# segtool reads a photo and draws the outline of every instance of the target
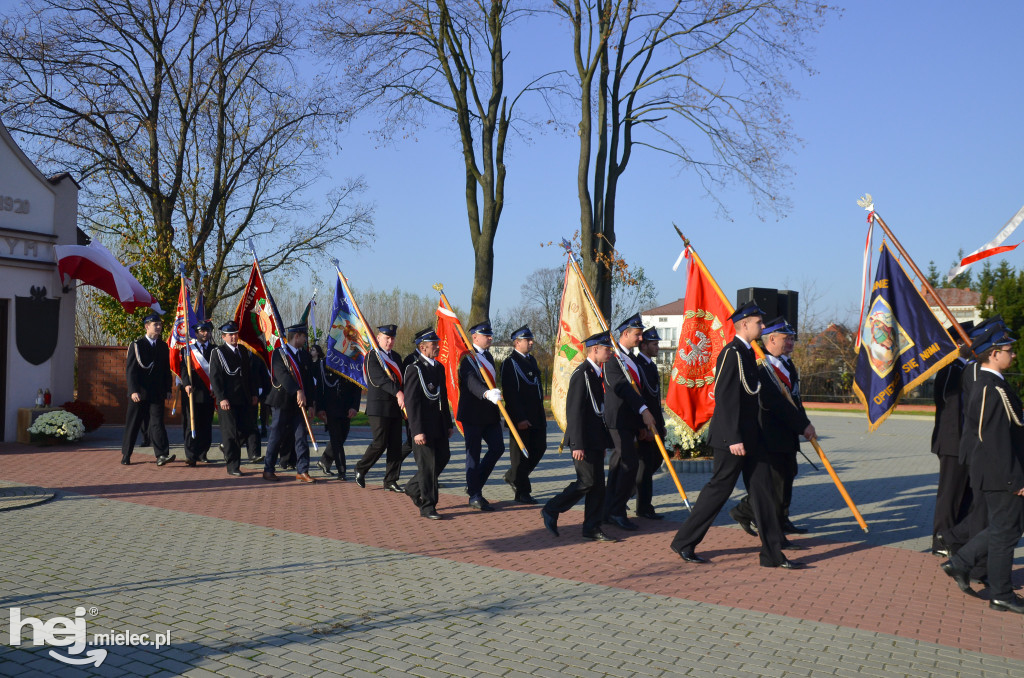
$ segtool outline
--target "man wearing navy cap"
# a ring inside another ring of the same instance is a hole
[[[492,385],[496,383],[495,361],[488,350],[493,342],[492,329],[488,320],[469,328],[474,353],[467,353],[460,361],[458,375],[460,389],[457,410],[457,419],[462,425],[466,451],[466,482],[470,509],[487,512],[495,510],[482,495],[483,487],[504,451],[504,437],[500,421],[500,412],[496,404],[502,398],[500,389],[488,387],[481,374],[481,369],[487,370]],[[488,453],[481,459],[482,441],[487,441]]]
[[[639,390],[640,378],[636,358],[631,352],[642,342],[643,324],[638,313],[626,319],[618,327],[620,351],[608,363],[604,370],[605,390],[605,420],[614,444],[614,450],[609,460],[608,473],[608,484],[605,500],[604,519],[622,529],[634,531],[639,527],[626,517],[626,505],[635,488],[639,461],[637,446],[638,438],[644,440],[653,439],[651,432],[658,424]]]
[[[231,476],[243,476],[240,468],[241,446],[256,425],[255,408],[258,403],[258,381],[251,368],[250,350],[238,345],[238,326],[232,320],[219,327],[224,344],[213,349],[210,359],[210,380],[219,411],[219,425],[227,471]]]
[[[181,370],[180,378],[181,382],[182,424],[186,465],[195,468],[197,461],[208,462],[207,454],[210,448],[212,439],[212,425],[214,409],[214,398],[209,386],[210,372],[210,360],[214,347],[210,335],[214,325],[208,320],[203,320],[192,326],[196,338],[179,349]],[[191,422],[194,417],[196,435],[192,435]],[[194,404],[194,415],[189,413]]]
[[[306,424],[302,411],[312,409],[315,395],[315,382],[312,372],[312,360],[308,353],[302,349],[307,339],[307,329],[305,325],[299,324],[286,328],[287,343],[273,351],[271,365],[271,391],[265,402],[274,409],[264,464],[263,479],[270,481],[279,480],[274,472],[279,453],[286,447],[286,441],[294,441],[296,480],[305,483],[315,482],[308,473],[310,463]]]
[[[175,459],[175,455],[169,455],[169,446],[164,421],[164,401],[172,386],[172,376],[169,359],[169,347],[162,339],[162,320],[158,314],[150,313],[144,320],[145,335],[130,344],[127,351],[126,374],[129,399],[127,407],[124,432],[122,442],[122,465],[129,465],[136,438],[144,418],[148,415],[148,433],[159,467]]]
[[[762,387],[751,342],[759,337],[764,326],[762,319],[764,312],[752,301],[730,316],[737,334],[721,351],[716,362],[715,409],[710,424],[710,440],[714,453],[714,473],[699,495],[690,514],[673,539],[671,549],[685,561],[691,563],[708,563],[694,551],[704,537],[731,494],[741,473],[750,496],[761,542],[760,563],[764,567],[802,568],[803,564],[788,560],[782,552],[783,537],[772,497],[770,472],[760,438],[758,393]]]
[[[355,465],[355,481],[361,487],[365,487],[365,475],[386,451],[383,485],[385,489],[394,492],[403,492],[404,488],[398,483],[402,464],[409,452],[403,451],[402,438],[404,400],[403,385],[403,357],[393,349],[398,328],[394,323],[377,327],[376,339],[380,350],[367,355],[363,365],[366,388],[366,412],[373,437],[361,458]]]
[[[511,333],[514,351],[503,361],[501,372],[501,385],[507,411],[526,447],[527,456],[523,454],[514,438],[510,436],[510,468],[504,480],[513,488],[516,502],[530,505],[538,503],[531,495],[532,487],[529,476],[545,453],[547,433],[540,368],[531,352],[534,342],[534,337],[530,328],[525,325]]]
[[[407,361],[403,379],[404,400],[417,468],[417,472],[403,489],[420,511],[421,516],[433,520],[439,520],[443,517],[436,510],[438,499],[438,479],[450,459],[449,439],[453,432],[453,424],[447,397],[445,367],[436,360],[440,346],[440,339],[431,327],[417,333],[413,342],[418,346],[413,358]]]
[[[652,327],[643,332],[635,362],[639,369],[640,389],[649,410],[655,418],[659,435],[663,438],[666,434],[664,413],[662,407],[661,383],[659,370],[656,362],[660,347],[659,343],[661,339],[656,328]],[[636,486],[636,516],[660,521],[663,517],[655,512],[652,501],[653,495],[653,475],[663,462],[662,456],[653,436],[648,435],[637,441],[638,462]]]
[[[585,498],[582,537],[600,542],[617,542],[601,530],[605,490],[604,462],[605,450],[614,443],[605,424],[605,390],[602,374],[612,353],[609,332],[600,332],[585,339],[586,359],[577,366],[571,376],[566,398],[566,440],[572,456],[577,478],[560,493],[547,502],[541,512],[544,525],[555,537],[559,536],[557,523],[558,515],[567,511]]]
[[[990,609],[1024,614],[1024,601],[1014,593],[1011,578],[1014,549],[1024,531],[1024,412],[1015,390],[1006,383],[1003,373],[1012,368],[1017,355],[1012,347],[1015,340],[1002,326],[993,326],[981,336],[974,346],[981,368],[964,411],[963,437],[970,440],[969,470],[972,489],[983,496],[988,516],[988,526],[954,554],[942,567],[964,593],[976,596],[970,585],[970,571],[983,557],[987,557]]]

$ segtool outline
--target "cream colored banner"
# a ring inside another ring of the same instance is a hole
[[[589,300],[577,267],[567,263],[567,267],[560,310],[559,328],[555,344],[555,353],[552,372],[551,407],[554,418],[562,430],[566,430],[566,400],[570,377],[575,369],[587,356],[583,342],[588,337],[604,329],[602,322]]]

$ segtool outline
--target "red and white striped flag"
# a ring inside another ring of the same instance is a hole
[[[1024,219],[1024,206],[1004,226],[999,232],[996,237],[977,250],[963,258],[959,264],[952,267],[947,276],[947,282],[951,282],[972,264],[978,261],[997,254],[1011,251],[1021,244],[1007,245],[1002,244],[1018,227]]]

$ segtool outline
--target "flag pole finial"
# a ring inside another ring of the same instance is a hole
[[[859,206],[870,212],[874,211],[873,199],[870,193],[867,193],[859,199],[857,201],[858,206]]]
[[[439,282],[440,283],[436,283],[431,287],[434,289],[439,292],[443,292],[443,284]]]

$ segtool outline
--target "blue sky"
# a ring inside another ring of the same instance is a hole
[[[923,269],[933,259],[944,272],[960,248],[970,252],[991,238],[1024,202],[1019,160],[1024,154],[1021,118],[1024,90],[1020,85],[1019,27],[1024,24],[1024,3],[998,2],[975,7],[956,2],[856,0],[812,38],[814,77],[793,77],[801,98],[788,104],[795,132],[805,142],[787,159],[795,173],[788,193],[793,209],[781,220],[757,218],[745,189],[722,194],[732,220],[723,217],[694,178],[662,155],[640,152],[620,184],[617,232],[620,251],[631,264],[643,266],[657,286],[659,304],[684,295],[685,272],[670,270],[682,246],[670,223],[680,224],[728,295],[747,286],[791,288],[819,297],[815,311],[821,318],[847,320],[857,303],[866,214],[855,202],[865,191],[873,194],[877,209]],[[356,288],[395,288],[432,295],[431,284],[442,281],[452,302],[468,309],[473,275],[472,252],[465,212],[461,159],[454,137],[436,117],[411,138],[381,146],[364,119],[353,124],[329,170],[335,178],[362,173],[370,186],[366,198],[376,204],[377,243],[359,252],[341,251],[343,270]],[[556,248],[540,248],[539,242],[567,237],[578,228],[575,137],[552,133],[510,142],[505,208],[497,236],[492,310],[509,310],[519,302],[519,285],[537,267],[561,265],[562,258]],[[528,35],[518,35],[512,49],[512,70],[519,53],[533,51]]]

